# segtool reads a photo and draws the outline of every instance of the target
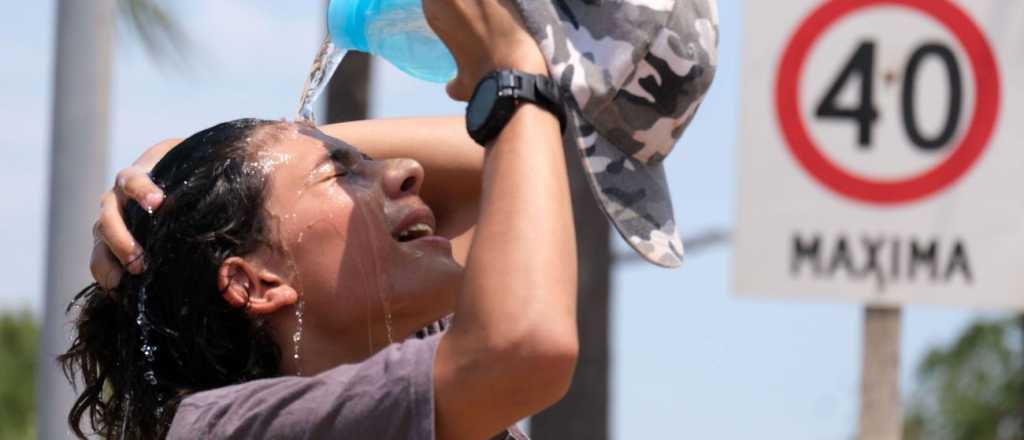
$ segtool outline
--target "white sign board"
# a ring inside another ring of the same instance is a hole
[[[874,304],[933,303],[979,307],[1024,307],[1024,2],[999,0],[754,0],[745,2],[739,202],[735,265],[735,290],[742,295],[857,301]]]

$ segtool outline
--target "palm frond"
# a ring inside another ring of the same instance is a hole
[[[118,0],[118,6],[121,16],[125,23],[141,41],[148,53],[158,62],[184,62],[188,47],[190,45],[186,35],[180,28],[176,20],[155,0]]]

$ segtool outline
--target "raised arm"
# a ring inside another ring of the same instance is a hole
[[[425,177],[421,192],[421,196],[434,212],[437,222],[438,234],[451,239],[456,260],[464,264],[468,253],[479,209],[484,151],[466,133],[464,117],[444,117],[367,120],[327,125],[320,127],[324,132],[354,145],[373,158],[411,158],[419,162],[425,170]]]
[[[537,412],[559,400],[569,388],[578,348],[575,317],[576,263],[574,232],[564,162],[556,118],[534,105],[522,105],[487,154],[484,170],[484,188],[477,232],[469,254],[464,285],[457,298],[454,323],[439,345],[435,366],[436,408],[438,439],[488,438],[500,429]]]
[[[478,213],[484,151],[466,135],[463,117],[444,117],[370,120],[327,125],[320,128],[328,134],[347,141],[374,158],[413,158],[423,165],[426,177],[422,190],[422,197],[434,211],[438,222],[438,233],[452,240],[454,257],[461,263],[465,263]],[[140,249],[125,225],[122,215],[125,200],[132,199],[147,209],[158,209],[163,197],[162,191],[148,178],[148,173],[164,154],[181,140],[169,139],[150,147],[132,164],[119,172],[113,188],[101,196],[101,213],[95,224],[93,232],[96,239],[90,265],[94,279],[107,289],[118,284],[124,268],[139,274],[145,261]]]
[[[486,439],[520,419],[533,414],[558,401],[568,391],[577,358],[576,301],[577,280],[574,226],[558,118],[535,104],[521,103],[485,155],[480,212],[461,291],[457,294],[454,321],[440,342],[434,364],[436,426],[438,439]],[[537,45],[523,28],[514,3],[504,0],[424,0],[423,5],[430,24],[454,54],[460,72],[449,86],[449,95],[456,99],[468,99],[476,82],[488,71],[505,68],[546,75],[546,63]]]

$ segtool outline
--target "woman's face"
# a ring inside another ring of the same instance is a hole
[[[452,311],[454,294],[461,281],[462,268],[453,259],[451,245],[447,239],[433,234],[436,227],[432,212],[418,195],[424,178],[422,166],[410,159],[372,160],[353,147],[306,125],[287,124],[275,129],[268,146],[257,152],[253,164],[268,175],[265,213],[274,250],[265,259],[268,265],[283,275],[299,293],[300,300],[304,302],[303,332],[337,337],[339,343],[366,345],[369,353],[385,345],[392,339],[398,340]]]

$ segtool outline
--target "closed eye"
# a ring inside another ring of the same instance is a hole
[[[320,170],[330,166],[330,170],[324,170],[322,175],[326,175],[330,179],[348,176],[354,168],[358,168],[360,160],[354,153],[345,149],[332,149],[327,151],[314,168],[314,170]]]

